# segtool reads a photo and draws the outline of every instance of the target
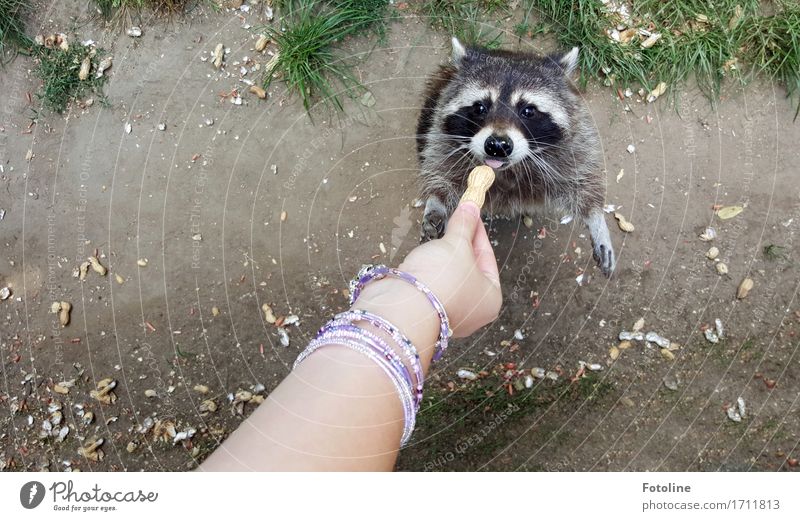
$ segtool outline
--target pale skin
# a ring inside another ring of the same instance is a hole
[[[331,345],[318,350],[287,376],[259,407],[199,468],[205,471],[387,471],[394,469],[403,427],[403,410],[396,391],[386,374],[365,356],[344,346]],[[410,252],[399,268],[412,274],[429,287],[444,304],[455,337],[466,337],[497,318],[502,300],[496,260],[475,204],[468,202],[460,205],[451,217],[444,237],[421,245]],[[440,326],[438,315],[424,294],[405,281],[385,279],[367,285],[354,306],[382,316],[397,326],[417,347],[424,373],[428,372]]]

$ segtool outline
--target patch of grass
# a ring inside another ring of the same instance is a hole
[[[779,259],[788,259],[788,256],[785,252],[786,248],[785,247],[773,244],[770,244],[763,247],[763,254],[766,259],[770,261],[775,261]]]
[[[585,85],[589,79],[599,79],[607,85],[642,86],[649,90],[662,81],[667,83],[673,93],[690,78],[694,78],[701,90],[712,100],[718,100],[724,78],[730,76],[745,82],[752,74],[764,75],[783,84],[791,96],[800,93],[800,5],[791,1],[762,2],[755,0],[716,0],[713,5],[704,0],[640,0],[629,5],[631,9],[629,14],[613,12],[604,4],[595,0],[527,0],[524,6],[536,8],[543,18],[550,22],[559,41],[566,47],[581,46],[581,83]],[[660,39],[651,47],[643,48],[641,44],[647,36],[647,32],[660,34]],[[618,25],[633,30],[629,33],[614,31]]]
[[[128,15],[137,14],[145,9],[160,14],[165,14],[170,15],[184,12],[191,2],[190,0],[93,0],[93,2],[102,16],[107,19],[111,19]]]
[[[299,93],[306,111],[310,110],[314,97],[321,97],[323,102],[330,103],[338,110],[343,110],[341,95],[337,91],[337,87],[343,87],[344,92],[351,96],[362,87],[350,67],[335,51],[335,47],[346,38],[362,34],[366,31],[372,30],[380,37],[384,34],[388,4],[388,0],[336,0],[328,2],[317,0],[296,0],[283,2],[284,11],[281,27],[271,26],[261,28],[278,46],[279,54],[272,69],[265,71],[264,87],[268,87],[276,76],[285,81],[290,91]]]
[[[489,18],[495,15],[505,16],[509,14],[508,2],[503,0],[425,0],[418,7],[419,14],[427,18],[428,22],[433,28],[441,30],[452,36],[456,36],[459,40],[468,45],[477,45],[488,48],[498,48],[502,43],[502,31],[492,28],[492,24],[487,23]]]
[[[63,113],[71,101],[81,98],[90,93],[101,93],[102,87],[106,80],[105,74],[97,77],[95,73],[96,68],[104,52],[102,49],[96,49],[94,55],[91,48],[73,42],[66,51],[56,47],[50,48],[43,46],[37,46],[33,52],[38,63],[34,73],[42,80],[42,85],[37,95],[43,102],[45,107],[58,113]],[[83,60],[88,57],[93,65],[88,77],[83,80],[79,79],[79,71]]]
[[[572,384],[566,377],[559,382],[540,381],[532,388],[508,393],[500,377],[492,376],[470,383],[454,392],[433,388],[428,391],[417,418],[415,439],[427,438],[425,444],[417,449],[407,449],[405,457],[418,463],[455,450],[473,435],[467,451],[463,451],[467,458],[484,461],[508,443],[507,431],[513,423],[558,401],[570,404],[596,400],[605,396],[613,389],[613,385],[590,372]],[[546,436],[548,443],[558,443],[570,433],[562,433],[558,437]]]
[[[32,41],[26,36],[23,18],[29,8],[26,0],[0,0],[0,63],[5,63],[8,59],[12,58],[20,51],[31,47]]]
[[[755,70],[784,85],[789,96],[800,94],[800,4],[794,1],[779,2],[779,10],[772,16],[756,16],[742,20],[739,29],[739,43],[743,56]],[[800,113],[799,103],[794,118]]]

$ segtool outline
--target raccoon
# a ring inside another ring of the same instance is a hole
[[[583,221],[589,229],[593,246],[593,256],[604,274],[609,277],[615,266],[615,256],[603,211],[605,184],[599,171],[600,141],[587,110],[570,78],[577,68],[579,52],[577,47],[565,54],[542,57],[524,53],[466,48],[453,37],[451,60],[429,82],[417,129],[417,144],[425,209],[421,234],[422,242],[442,237],[448,219],[466,188],[467,174],[476,165],[485,164],[495,169],[497,179],[487,194],[485,211],[511,217],[532,213],[537,207],[563,211]]]

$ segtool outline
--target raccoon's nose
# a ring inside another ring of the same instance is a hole
[[[511,153],[513,149],[513,142],[508,137],[502,136],[496,136],[492,135],[486,139],[484,148],[488,156],[495,157],[508,157]]]

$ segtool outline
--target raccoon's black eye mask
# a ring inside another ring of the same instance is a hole
[[[524,105],[522,109],[519,112],[520,116],[526,119],[530,119],[540,114],[536,107],[532,105]]]
[[[472,110],[475,116],[481,116],[487,114],[490,106],[491,106],[491,101],[477,101],[472,104]]]

